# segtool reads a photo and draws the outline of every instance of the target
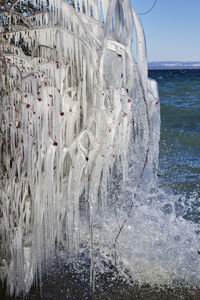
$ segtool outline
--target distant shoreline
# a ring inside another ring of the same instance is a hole
[[[154,68],[148,67],[148,70],[151,70],[149,71],[154,70],[200,70],[200,67],[196,68],[192,68],[178,67],[165,68],[163,67]]]
[[[160,61],[158,62],[149,62],[148,65],[148,69],[151,70],[172,70],[172,69],[176,70],[183,69],[200,69],[200,61],[187,62],[175,61]]]

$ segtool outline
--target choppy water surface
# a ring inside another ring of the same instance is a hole
[[[149,75],[157,80],[159,88],[161,104],[161,121],[162,119],[161,130],[160,157],[160,168],[162,177],[162,181],[169,185],[169,182],[173,188],[174,192],[182,191],[189,192],[200,192],[199,186],[200,176],[200,70],[159,70],[157,71],[150,71]]]
[[[187,215],[194,220],[199,221],[200,217],[198,213],[195,213],[197,208],[200,204],[198,200],[200,195],[200,70],[151,70],[149,76],[157,80],[159,88],[161,104],[161,131],[160,154],[160,181],[164,186],[171,187],[174,193],[184,195],[186,196],[186,200],[190,197],[195,198],[192,204],[193,207]]]

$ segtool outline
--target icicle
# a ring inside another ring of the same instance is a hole
[[[57,243],[61,244],[67,253],[66,263],[77,261],[75,255],[82,251],[81,245],[90,248],[90,264],[91,286],[95,284],[95,248],[102,243],[101,235],[97,234],[99,228],[109,222],[109,214],[113,214],[114,210],[110,200],[112,193],[110,186],[113,180],[126,182],[130,157],[129,152],[133,133],[134,141],[133,149],[135,164],[135,190],[138,186],[137,177],[141,178],[148,158],[149,168],[156,169],[157,155],[154,151],[158,141],[150,127],[158,132],[159,124],[156,120],[160,108],[155,102],[158,97],[155,83],[147,79],[147,70],[145,40],[140,22],[134,10],[132,14],[130,1],[114,0],[110,1],[82,0],[72,2],[60,0],[38,1],[31,1],[37,12],[33,16],[21,16],[22,25],[18,26],[19,17],[14,6],[10,14],[10,31],[4,33],[4,27],[0,27],[0,91],[2,98],[0,113],[1,130],[0,135],[0,148],[3,150],[0,169],[3,175],[0,188],[1,196],[0,208],[1,222],[0,232],[2,239],[0,250],[2,265],[1,280],[6,281],[8,293],[18,295],[28,292],[35,278],[41,278],[42,268],[53,260],[53,255]],[[135,24],[138,41],[138,69],[131,51],[132,35]],[[113,248],[113,237],[117,235],[118,228],[114,229],[109,249]],[[19,5],[23,8],[27,1],[19,1]],[[100,253],[106,259],[106,254]],[[58,256],[60,249],[56,249]]]
[[[147,62],[146,43],[145,38],[143,30],[140,19],[139,18],[134,9],[133,7],[132,9],[134,20],[137,36],[137,54],[138,68],[140,72],[141,79],[145,90],[146,92],[147,86],[147,70],[148,70],[147,66]]]

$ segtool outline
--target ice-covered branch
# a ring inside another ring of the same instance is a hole
[[[111,182],[117,180],[121,186],[125,185],[129,172],[129,164],[134,165],[134,185],[136,192],[127,204],[126,218],[118,219],[118,226],[107,244],[112,249],[122,229],[118,228],[126,225],[127,214],[131,214],[138,189],[142,187],[141,178],[146,176],[146,170],[155,170],[158,154],[152,146],[158,142],[154,135],[158,132],[159,122],[153,120],[159,115],[155,83],[147,79],[147,70],[145,40],[140,22],[134,10],[133,15],[130,1],[117,0],[109,1],[80,0],[66,2],[62,0],[36,1],[20,1],[13,1],[10,10],[1,9],[2,19],[0,35],[0,90],[1,100],[0,121],[1,125],[0,144],[1,153],[0,180],[0,214],[1,224],[0,228],[1,240],[0,254],[1,266],[1,280],[6,282],[8,293],[17,295],[28,292],[36,275],[40,278],[43,266],[51,264],[55,250],[60,253],[58,245],[62,245],[68,255],[66,262],[76,260],[83,246],[90,248],[91,274],[90,278],[94,283],[95,255],[95,247],[101,248],[102,240],[98,230],[108,222],[110,215],[116,215],[116,211],[111,202]],[[132,35],[135,28],[137,33],[138,60],[137,64],[131,52]]]

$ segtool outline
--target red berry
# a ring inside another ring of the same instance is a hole
[[[126,90],[127,94],[129,91],[127,88]]]
[[[25,97],[26,99],[27,95],[26,93],[24,97]]]
[[[57,146],[57,142],[53,142],[53,145],[56,146]]]
[[[85,157],[85,160],[88,161],[90,159],[87,157]]]
[[[41,98],[37,98],[38,102],[39,101],[43,100]]]
[[[128,103],[132,102],[130,101],[132,100],[128,99]]]
[[[48,94],[50,95],[48,96],[52,98],[54,96],[52,94]]]
[[[117,53],[118,57],[122,57],[122,55],[118,53],[118,55]]]
[[[26,107],[27,109],[30,108],[30,104],[27,104]]]
[[[60,115],[63,116],[64,114],[64,112],[60,112]]]

